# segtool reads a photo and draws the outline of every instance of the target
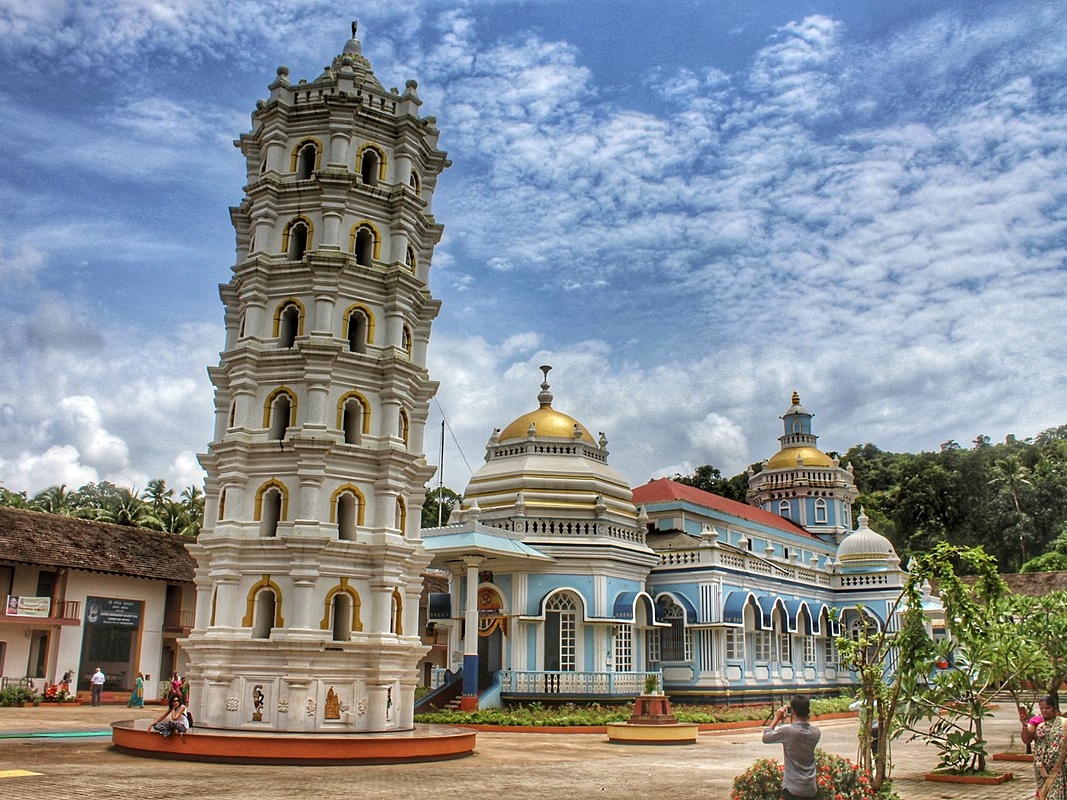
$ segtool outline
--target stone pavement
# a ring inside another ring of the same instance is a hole
[[[161,709],[154,707],[132,711],[122,706],[59,708],[44,706],[22,709],[0,708],[0,798],[7,800],[109,798],[224,798],[228,800],[291,798],[382,800],[400,798],[455,800],[504,800],[539,797],[555,800],[590,800],[594,798],[661,799],[728,798],[733,778],[759,757],[781,758],[781,747],[762,745],[758,730],[703,733],[696,744],[676,746],[610,745],[603,734],[535,734],[479,733],[475,756],[454,761],[406,765],[336,767],[274,767],[159,761],[124,755],[110,749],[109,724],[113,720],[158,716]],[[936,765],[936,751],[918,742],[897,742],[894,747],[894,785],[903,800],[1032,800],[1035,786],[1030,764],[1011,762],[990,762],[995,769],[1014,772],[1016,779],[1000,786],[967,786],[926,782],[921,777]],[[824,749],[855,759],[857,721],[837,720],[822,724]],[[987,723],[991,751],[1006,750],[1019,725],[1009,706]],[[26,737],[29,732],[59,734],[56,738]],[[70,736],[94,731],[109,731],[106,736]]]

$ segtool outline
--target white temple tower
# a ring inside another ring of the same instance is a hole
[[[219,288],[225,308],[226,342],[218,366],[209,370],[215,389],[215,432],[202,463],[207,473],[204,530],[190,550],[198,561],[196,625],[182,645],[190,657],[191,709],[198,727],[305,732],[381,731],[410,729],[417,662],[424,652],[417,623],[422,571],[429,560],[418,537],[425,484],[434,473],[421,452],[428,404],[436,389],[424,366],[431,323],[440,308],[427,288],[432,252],[442,233],[430,210],[437,177],[448,165],[433,117],[420,117],[415,80],[402,93],[381,87],[354,36],[318,79],[291,84],[286,67],[279,67],[268,100],[257,102],[250,131],[235,142],[247,160],[245,198],[231,213],[238,248],[232,279]]]

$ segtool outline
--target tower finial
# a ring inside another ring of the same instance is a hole
[[[795,389],[792,394],[792,405],[800,405],[800,400],[798,392]]]
[[[548,365],[542,365],[540,368],[545,378],[541,384],[541,391],[538,396],[538,401],[542,407],[550,406],[552,401],[553,397],[549,390],[550,385],[547,380],[548,374],[552,367]]]
[[[357,35],[358,21],[354,19],[351,24],[351,34],[353,39],[355,39]]]

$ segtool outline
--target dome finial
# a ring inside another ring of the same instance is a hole
[[[358,21],[354,19],[351,24],[351,38],[355,39],[357,35]]]
[[[792,405],[800,405],[800,400],[798,392],[795,389],[792,394]]]
[[[539,367],[543,373],[544,379],[540,386],[542,391],[538,395],[538,401],[542,407],[551,406],[553,397],[549,390],[550,386],[547,380],[548,374],[552,367],[548,365],[543,365]]]

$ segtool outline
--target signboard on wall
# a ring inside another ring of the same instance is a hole
[[[12,596],[7,596],[6,611],[7,616],[48,618],[51,608],[51,597],[25,596]]]
[[[105,625],[134,628],[139,626],[143,605],[143,601],[109,598],[86,597],[86,625]]]

